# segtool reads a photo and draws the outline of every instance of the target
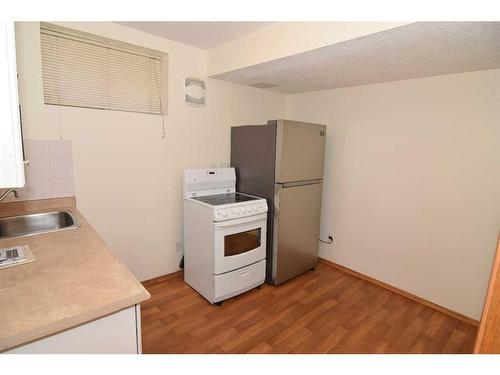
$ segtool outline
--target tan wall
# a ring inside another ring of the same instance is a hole
[[[207,105],[203,108],[190,107],[183,103],[184,78],[192,76],[204,78],[206,74],[206,51],[149,35],[114,23],[60,23],[65,26],[167,52],[169,56],[168,114],[165,118],[166,139],[161,139],[161,117],[143,114],[48,106],[43,104],[38,23],[17,23],[18,62],[20,77],[20,95],[23,108],[25,137],[37,139],[70,139],[73,143],[74,177],[78,207],[121,260],[142,280],[176,271],[181,253],[176,251],[176,242],[182,240],[182,172],[185,168],[218,166],[222,163],[227,165],[229,160],[229,125],[248,123],[264,123],[267,119],[285,116],[285,97],[279,94],[214,80],[207,79]]]
[[[25,134],[27,138],[72,140],[77,205],[115,252],[141,280],[175,271],[181,254],[174,249],[182,237],[181,176],[183,168],[212,166],[229,161],[229,128],[230,124],[263,123],[268,119],[282,117],[328,124],[328,132],[321,235],[335,234],[335,245],[321,245],[321,256],[475,318],[479,318],[499,227],[500,192],[500,70],[442,76],[289,96],[208,79],[207,84],[208,100],[205,108],[188,107],[183,102],[183,81],[186,76],[206,77],[207,52],[110,23],[61,23],[66,26],[169,53],[168,114],[165,118],[167,139],[160,139],[161,118],[154,115],[43,106],[38,28],[38,23],[17,23],[17,34],[21,100],[23,107]]]
[[[408,24],[408,22],[276,22],[235,40],[230,41],[214,48],[208,50],[208,76],[212,76],[300,53],[357,38]]]
[[[321,256],[469,316],[479,319],[482,308],[500,224],[500,70],[492,70],[293,95],[287,98],[287,118],[328,124],[321,235],[335,234],[335,245],[320,245]]]

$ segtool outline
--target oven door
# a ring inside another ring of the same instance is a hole
[[[215,274],[219,274],[231,271],[265,259],[266,249],[266,230],[267,214],[261,214],[250,217],[219,222],[214,222],[215,236],[214,240],[215,244]]]

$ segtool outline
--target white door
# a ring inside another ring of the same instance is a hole
[[[251,217],[214,223],[215,229],[214,247],[215,251],[215,274],[220,274],[238,269],[259,261],[265,259],[266,249],[266,232],[267,214],[261,214]]]
[[[14,22],[0,22],[0,188],[21,187],[25,185],[21,127],[20,128],[19,107],[17,85],[17,74],[15,48]]]

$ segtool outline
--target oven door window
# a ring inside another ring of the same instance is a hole
[[[232,256],[240,254],[251,251],[261,246],[261,228],[257,228],[255,229],[224,236],[224,257]]]

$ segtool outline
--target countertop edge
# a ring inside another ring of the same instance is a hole
[[[148,291],[147,293],[141,293],[135,296],[127,298],[121,301],[118,301],[100,309],[73,316],[33,330],[25,333],[19,334],[13,337],[8,337],[3,339],[0,345],[0,352],[8,351],[17,347],[28,344],[34,341],[57,334],[93,321],[100,319],[149,299],[151,296]]]

